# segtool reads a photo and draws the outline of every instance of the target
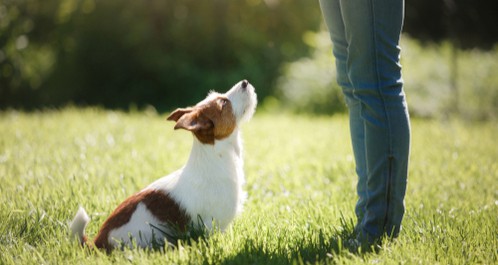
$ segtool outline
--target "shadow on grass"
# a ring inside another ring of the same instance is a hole
[[[336,230],[331,236],[325,234],[322,230],[312,231],[302,238],[293,248],[284,242],[275,246],[271,247],[262,242],[250,239],[246,241],[244,246],[241,251],[234,256],[225,258],[220,264],[305,264],[309,263],[311,264],[333,258],[335,256],[345,252],[352,254],[356,253],[355,250],[347,248],[347,241],[353,238],[354,223],[345,221],[343,218],[341,221],[341,229]]]

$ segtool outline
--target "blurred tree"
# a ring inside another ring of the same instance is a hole
[[[282,63],[294,60],[308,54],[310,48],[301,40],[305,31],[317,29],[321,22],[319,7],[304,0],[251,0],[241,1],[219,0],[151,0],[147,1],[127,0],[108,0],[104,1],[88,0],[6,0],[0,4],[0,16],[9,18],[0,22],[0,97],[1,106],[15,106],[34,107],[42,105],[59,105],[71,102],[78,104],[97,104],[112,107],[127,107],[132,103],[140,105],[151,104],[161,109],[191,104],[204,97],[209,89],[225,90],[238,81],[245,78],[255,85],[261,98],[271,93]],[[34,68],[28,71],[23,68]]]
[[[481,48],[488,49],[493,47],[498,40],[498,18],[497,14],[498,10],[498,1],[494,0],[482,0],[478,1],[466,0],[406,0],[406,9],[404,30],[412,36],[421,40],[430,41],[439,41],[451,39],[459,48]]]
[[[460,49],[480,48],[488,50],[493,48],[498,40],[498,17],[496,13],[498,10],[498,1],[494,0],[482,0],[477,2],[469,0],[406,0],[405,32],[423,41],[428,41],[437,42],[449,40],[452,49],[450,60],[448,63],[450,68],[449,85],[452,97],[451,102],[448,106],[447,112],[456,113],[458,114],[462,108],[460,99],[461,89],[458,82]]]
[[[275,94],[282,102],[281,107],[299,113],[327,114],[328,115],[346,111],[346,105],[343,98],[342,90],[336,81],[336,72],[334,60],[330,47],[331,45],[329,31],[322,31],[318,33],[309,32],[305,36],[305,42],[315,50],[310,57],[300,59],[284,65],[282,73],[277,82]]]
[[[307,31],[316,31],[322,21],[318,3],[304,0],[137,0],[0,0],[0,108],[13,107],[35,108],[41,106],[61,106],[68,102],[124,108],[133,103],[139,106],[150,104],[162,110],[195,103],[211,89],[223,91],[239,80],[247,78],[257,87],[260,98],[273,94],[283,65],[308,55],[313,48],[304,43],[303,37]],[[451,39],[456,47],[470,47],[491,48],[498,39],[498,17],[495,13],[498,9],[498,0],[482,0],[478,2],[467,0],[407,0],[405,32],[422,40],[433,41]]]

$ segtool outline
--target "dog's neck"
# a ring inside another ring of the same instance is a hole
[[[242,157],[242,150],[240,135],[237,127],[230,136],[221,140],[216,140],[214,144],[205,144],[200,141],[194,136],[194,140],[189,158],[185,166],[184,171],[190,172],[203,175],[216,173],[221,175],[218,177],[228,177],[240,174],[237,169],[242,167],[243,160]]]
[[[242,188],[244,181],[243,163],[241,155],[241,142],[238,130],[236,128],[233,133],[228,137],[222,140],[216,140],[214,144],[204,144],[194,137],[194,141],[189,159],[183,169],[179,171],[177,175],[158,182],[157,186],[169,191],[173,198],[175,198],[190,216],[199,216],[204,220],[207,227],[211,228],[213,218],[217,221],[222,231],[234,217],[236,213],[241,211],[242,207],[242,203],[245,197]],[[208,212],[205,211],[209,207],[214,207]]]

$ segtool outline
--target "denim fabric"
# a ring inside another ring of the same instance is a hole
[[[405,98],[401,73],[399,40],[404,19],[404,0],[320,0],[321,9],[333,43],[333,53],[336,59],[337,81],[342,88],[349,111],[351,136],[358,178],[357,192],[359,198],[355,210],[358,220],[357,227],[367,238],[378,238],[385,234],[391,237],[396,237],[400,230],[405,209],[404,200],[406,189],[410,142],[410,126],[408,110]]]

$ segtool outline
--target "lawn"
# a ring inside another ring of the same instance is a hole
[[[161,251],[133,250],[116,251],[111,254],[85,251],[67,237],[67,223],[82,204],[93,218],[86,230],[91,239],[108,214],[124,199],[156,179],[182,166],[188,157],[192,140],[189,132],[173,130],[173,123],[165,121],[166,114],[159,115],[152,111],[127,113],[88,108],[67,108],[60,110],[27,113],[11,111],[0,112],[0,264],[286,264],[290,263],[391,264],[498,264],[498,123],[473,123],[458,121],[412,120],[412,153],[406,203],[407,209],[400,238],[393,242],[385,242],[378,253],[354,254],[341,246],[351,231],[354,220],[355,189],[356,179],[350,144],[347,117],[340,115],[329,117],[298,116],[289,114],[258,114],[243,128],[247,200],[244,211],[225,233],[215,233],[205,240],[182,244],[178,249]]]

